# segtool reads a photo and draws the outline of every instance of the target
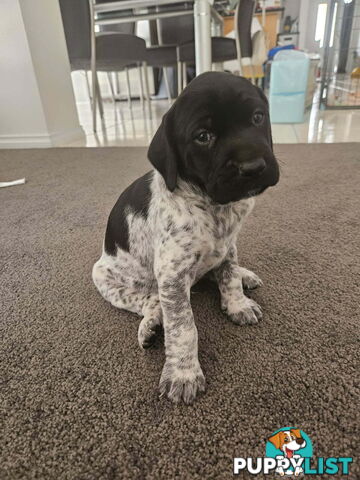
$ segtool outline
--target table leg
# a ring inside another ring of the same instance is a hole
[[[90,18],[91,43],[91,66],[92,88],[92,109],[93,131],[95,134],[97,130],[96,119],[97,121],[96,112],[97,101],[98,89],[97,81],[96,60],[96,46],[95,21],[94,4],[93,0],[89,0]]]
[[[195,48],[196,70],[196,76],[204,72],[211,70],[211,61],[212,57],[211,52],[211,23],[210,0],[195,0],[194,5],[194,17],[195,39]]]

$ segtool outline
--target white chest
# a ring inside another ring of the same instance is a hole
[[[236,240],[243,221],[250,212],[254,204],[254,199],[248,199],[229,205],[216,205],[203,196],[194,194],[188,191],[181,190],[171,195],[166,191],[154,197],[154,217],[155,221],[153,229],[157,247],[161,253],[161,264],[180,264],[184,265],[196,256],[196,280],[222,263]]]
[[[213,216],[212,212],[197,217],[197,224],[194,231],[193,246],[200,254],[198,266],[198,273],[197,278],[199,278],[209,271],[220,265],[226,257],[230,248],[236,241],[242,222],[237,214],[231,209],[227,209]]]

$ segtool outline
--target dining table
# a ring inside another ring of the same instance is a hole
[[[194,15],[195,65],[195,71],[196,75],[212,70],[212,59],[211,44],[212,24],[216,33],[222,35],[223,29],[223,17],[214,9],[213,4],[214,0],[187,0],[186,4],[191,7],[184,8],[183,4],[177,0],[118,0],[101,3],[96,3],[96,0],[89,0],[91,19],[91,63],[92,85],[92,107],[93,129],[96,133],[97,116],[96,107],[98,102],[101,116],[102,116],[102,104],[99,100],[99,90],[96,72],[96,55],[95,40],[97,27],[103,25],[111,25],[132,22],[138,22],[144,20],[157,20],[161,18],[181,16],[182,15]],[[167,11],[163,9],[157,9],[158,6],[166,6],[173,7]],[[175,7],[179,4],[179,8]]]
[[[179,4],[179,0],[121,0],[102,3],[93,3],[94,21],[94,25],[107,25],[138,21],[143,20],[156,20],[160,18],[194,14],[195,61],[196,75],[211,70],[211,19],[213,18],[217,23],[221,22],[221,18],[212,7],[214,0],[191,0],[186,3],[193,4],[193,8],[190,11],[183,8],[173,9],[170,11],[156,11],[156,7],[166,5],[170,6]],[[106,12],[112,15],[106,15],[106,17],[99,15]]]

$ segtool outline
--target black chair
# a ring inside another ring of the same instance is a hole
[[[124,23],[118,23],[106,25],[100,25],[100,31],[124,33],[126,34],[130,34],[134,35],[135,33],[136,26],[135,22],[128,22]],[[97,14],[98,19],[105,19],[113,17],[113,12],[102,12]],[[95,3],[97,4],[110,3],[118,0],[95,0]],[[132,15],[134,10],[122,10],[121,13],[126,16],[127,15]]]
[[[194,20],[193,13],[191,10],[191,14],[177,17],[159,19],[159,28],[161,37],[163,44],[177,45],[178,77],[178,93],[180,93],[186,81],[186,70],[187,66],[194,66],[195,62]],[[212,52],[212,63],[221,63],[228,60],[232,60],[237,58],[236,41],[228,38],[215,36],[211,38]],[[186,3],[182,3],[183,9],[189,9],[190,4]],[[168,10],[168,7],[159,7],[163,10]],[[178,4],[172,8],[180,9]]]
[[[135,22],[127,22],[125,23],[121,23],[105,25],[100,25],[99,28],[100,32],[115,32],[128,34],[135,35],[136,26]],[[115,77],[116,81],[116,86],[115,88],[112,79],[111,72],[107,72],[107,76],[110,88],[114,102],[116,101],[116,97],[115,90],[120,94],[119,84],[119,80],[118,76]],[[129,72],[127,68],[124,70],[126,71],[127,91],[129,105],[131,108],[131,89],[129,77]],[[102,19],[106,19],[113,16],[113,12],[102,12],[97,14],[97,18]],[[95,0],[96,5],[97,4],[107,3],[118,0]],[[133,10],[123,10],[122,13],[124,15],[129,15],[133,13]],[[117,75],[119,72],[113,72]]]
[[[168,76],[167,67],[175,67],[177,64],[177,50],[176,46],[170,45],[154,45],[156,46],[147,47],[147,57],[146,61],[148,66],[161,69],[165,83],[166,90],[169,102],[171,100],[172,96],[171,92],[170,81]]]
[[[194,36],[193,3],[182,2],[175,4],[162,6],[158,6],[157,9],[160,12],[167,12],[184,10],[184,15],[164,18],[160,18],[157,22],[157,30],[159,42],[162,46],[162,48],[167,48],[169,57],[167,65],[169,67],[173,67],[177,72],[177,94],[181,93],[182,85],[182,72],[183,66],[179,58],[179,45],[188,42],[194,41]]]
[[[220,63],[232,60],[237,59],[237,54],[236,43],[234,39],[223,37],[211,37],[212,59],[212,63]],[[179,59],[182,63],[194,65],[195,61],[195,46],[193,41],[179,46]]]
[[[250,78],[254,83],[257,78],[263,77],[262,64],[266,58],[266,47],[262,28],[252,37],[251,33],[252,23],[257,3],[256,0],[239,0],[235,12],[235,40],[223,37],[212,37],[212,63],[219,63],[237,59],[238,61],[240,75]],[[191,41],[179,46],[178,53],[180,62],[186,65],[193,65],[195,61],[195,50],[194,43]]]
[[[171,91],[170,82],[167,73],[167,68],[172,67],[177,70],[177,77],[179,78],[181,71],[181,65],[179,61],[178,48],[179,44],[194,38],[194,33],[193,21],[188,19],[193,19],[193,3],[181,3],[157,6],[156,11],[162,13],[168,13],[174,11],[184,10],[184,15],[165,18],[160,18],[156,21],[157,29],[157,38],[159,45],[148,47],[147,52],[147,62],[149,66],[162,68],[166,87],[169,99],[171,98]]]
[[[238,4],[235,11],[235,28],[239,67],[241,75],[250,77],[254,82],[255,76],[252,62],[253,52],[253,42],[251,34],[251,27],[257,3],[255,0],[239,0]],[[248,71],[244,71],[245,68]]]
[[[100,113],[103,117],[103,111],[99,85],[97,78],[97,72],[117,72],[133,68],[138,68],[142,102],[144,97],[142,70],[144,71],[145,77],[146,99],[149,100],[149,95],[146,64],[146,45],[144,40],[132,34],[109,31],[95,33],[96,71],[95,81],[93,85],[92,105],[93,111],[93,127],[96,132],[96,97],[98,98]],[[93,24],[92,13],[90,9],[89,0],[59,0],[65,35],[70,64],[72,71],[81,70],[87,71],[91,70],[91,44]],[[87,84],[90,91],[87,79]]]
[[[257,2],[254,0],[239,0],[238,4],[235,11],[235,20],[236,38],[238,43],[239,53],[239,58],[251,58],[253,54],[253,50],[251,34],[251,27],[252,21],[255,11]]]

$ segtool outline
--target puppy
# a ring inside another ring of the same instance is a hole
[[[305,448],[306,442],[302,437],[301,433],[299,429],[292,429],[288,431],[281,431],[269,438],[269,441],[278,449],[282,452],[284,457],[289,459],[295,457],[294,452],[300,449]],[[297,476],[304,471],[301,467],[296,467],[295,472],[295,476]],[[284,475],[284,470],[281,466],[277,471],[280,475]],[[293,474],[292,470],[288,470],[285,474]]]
[[[205,380],[198,358],[198,337],[190,302],[190,287],[206,274],[210,274],[219,286],[222,307],[234,323],[241,325],[257,323],[262,316],[260,308],[255,302],[244,295],[243,288],[254,288],[262,283],[254,273],[238,266],[236,241],[241,225],[254,206],[254,197],[279,181],[279,168],[273,152],[267,101],[262,91],[243,78],[228,73],[210,72],[196,77],[182,93],[166,114],[149,147],[148,157],[154,169],[135,181],[122,193],[109,216],[102,255],[93,268],[93,281],[103,297],[116,307],[134,312],[143,317],[138,330],[138,339],[141,347],[146,348],[152,344],[156,328],[162,325],[164,330],[166,359],[160,379],[160,392],[176,402],[192,403],[198,392],[205,391]]]
[[[299,429],[292,429],[288,431],[281,431],[269,438],[269,440],[276,448],[280,450],[284,453],[284,457],[289,458],[293,458],[294,452],[305,447],[306,446],[306,442],[302,437],[301,433]]]

